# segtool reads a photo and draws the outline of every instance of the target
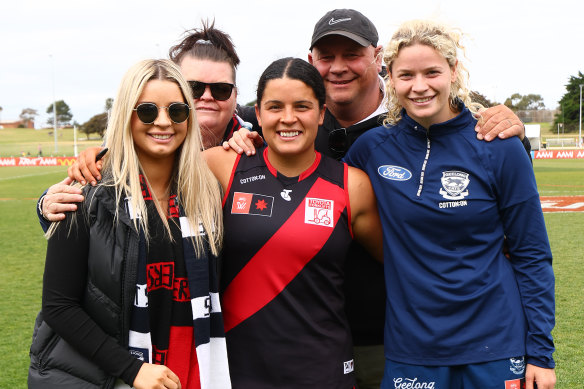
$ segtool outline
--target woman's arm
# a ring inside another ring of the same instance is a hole
[[[554,275],[552,265],[552,255],[538,193],[535,179],[529,159],[521,151],[521,147],[518,142],[510,140],[502,142],[491,150],[491,165],[496,182],[496,189],[501,218],[509,250],[510,262],[513,268],[528,326],[526,337],[526,360],[528,367],[526,374],[527,388],[534,379],[540,388],[552,388],[556,378],[553,369],[555,365],[552,355],[554,351],[554,344],[551,333],[555,323]]]
[[[83,211],[79,210],[69,215],[67,219],[59,224],[55,232],[48,241],[47,252],[43,282],[43,296],[42,309],[44,319],[51,328],[74,348],[94,362],[109,374],[121,378],[131,386],[143,363],[130,355],[115,339],[104,332],[83,309],[81,305],[87,281],[89,238],[89,232],[83,215]]]
[[[354,167],[349,167],[348,177],[348,181],[349,198],[351,210],[351,222],[354,239],[364,246],[375,259],[383,264],[383,237],[381,224],[377,208],[375,195],[370,180],[366,173]]]

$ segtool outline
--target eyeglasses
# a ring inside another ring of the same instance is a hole
[[[346,128],[333,129],[329,134],[328,141],[329,149],[335,152],[342,153],[346,152],[349,146],[349,142],[347,136]]]
[[[166,108],[169,116],[172,121],[177,124],[181,123],[187,120],[190,112],[190,108],[187,104],[178,102],[171,103],[168,107],[159,107],[153,103],[146,102],[138,105],[133,111],[136,111],[138,118],[145,124],[152,124],[158,116],[160,109]]]
[[[208,83],[197,81],[188,81],[189,86],[190,85],[194,98],[198,99],[204,94],[207,86],[210,88],[211,94],[215,100],[222,101],[228,100],[231,95],[235,84],[221,82],[213,83]]]

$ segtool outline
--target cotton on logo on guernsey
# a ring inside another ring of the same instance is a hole
[[[265,180],[266,176],[262,174],[263,175],[258,175],[240,179],[240,183],[243,184],[244,184],[261,180]]]
[[[415,378],[408,378],[398,377],[393,379],[395,389],[435,389],[435,382],[419,382],[417,377]]]
[[[383,165],[378,167],[378,174],[382,177],[389,180],[400,181],[405,181],[409,180],[412,176],[412,174],[409,170],[402,167],[390,165]]]
[[[313,198],[305,198],[305,223],[308,224],[318,225],[322,226],[333,227],[333,219],[334,201],[330,200]]]

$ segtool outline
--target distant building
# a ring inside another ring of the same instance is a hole
[[[30,119],[31,120],[4,121],[0,121],[0,128],[35,128],[34,120]]]
[[[553,122],[554,118],[558,111],[559,110],[542,109],[540,110],[520,110],[515,113],[523,123],[534,123]]]

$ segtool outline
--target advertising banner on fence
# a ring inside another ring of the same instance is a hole
[[[533,152],[533,158],[536,159],[584,159],[584,150],[580,149],[581,150],[537,150]]]
[[[71,166],[76,159],[76,157],[11,157],[9,158],[0,158],[0,167],[5,166]]]

